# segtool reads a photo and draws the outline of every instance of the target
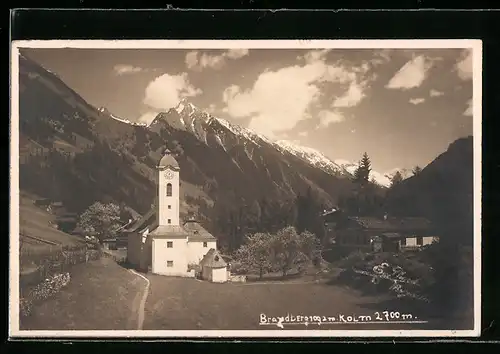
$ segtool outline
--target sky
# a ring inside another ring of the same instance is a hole
[[[426,165],[447,149],[448,145],[458,138],[472,134],[472,50],[464,49],[239,49],[220,50],[148,49],[120,49],[33,48],[23,50],[23,54],[59,76],[65,83],[95,107],[105,107],[114,115],[132,121],[149,122],[160,112],[175,106],[183,98],[216,116],[248,128],[275,140],[284,139],[319,150],[334,161],[359,161],[364,151],[369,155],[374,169],[380,172]]]

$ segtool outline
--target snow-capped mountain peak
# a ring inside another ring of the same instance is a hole
[[[339,166],[323,154],[317,150],[312,148],[299,145],[294,142],[287,140],[279,140],[274,142],[274,146],[279,150],[283,152],[285,151],[308,162],[312,165],[317,167],[331,174],[338,174],[340,170]]]
[[[212,127],[220,126],[224,128],[235,136],[249,141],[257,145],[262,145],[262,143],[272,144],[272,142],[264,136],[254,132],[251,130],[229,122],[222,118],[217,117],[198,107],[185,98],[183,98],[173,109],[173,111],[177,112],[180,117],[178,118],[185,129],[193,131],[198,135],[200,134],[199,127],[202,126],[206,129],[211,126]],[[216,139],[219,141],[224,141],[221,136],[217,135]]]
[[[273,144],[270,140],[264,136],[256,133],[249,129],[231,123],[224,119],[211,116],[212,118],[231,132],[235,135],[245,138],[258,145],[263,141],[264,143]]]
[[[191,115],[197,112],[201,112],[203,110],[201,110],[191,103],[185,98],[183,98],[177,105],[174,109],[179,114],[184,114]]]
[[[154,122],[163,121],[175,130],[182,130],[189,131],[205,144],[209,143],[209,135],[213,136],[218,144],[226,151],[230,150],[230,145],[239,144],[246,145],[249,143],[258,147],[265,146],[269,146],[275,149],[282,154],[290,154],[327,173],[334,176],[346,175],[348,176],[352,175],[357,167],[357,164],[344,160],[332,160],[319,151],[313,148],[300,145],[298,142],[287,140],[281,140],[273,141],[264,136],[249,129],[230,122],[225,119],[217,117],[196,106],[184,97],[177,105],[167,112],[161,113],[155,118]],[[370,177],[379,185],[386,186],[390,183],[387,177],[373,170]]]
[[[121,122],[124,123],[136,126],[147,126],[147,124],[146,123],[138,122],[133,122],[126,119],[123,119],[118,117],[114,115],[105,107],[100,107],[98,110],[100,113],[108,115],[109,117],[113,119]]]

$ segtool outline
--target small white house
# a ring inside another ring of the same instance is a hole
[[[179,204],[180,188],[179,167],[177,162],[171,154],[167,151],[157,166],[158,174],[158,193],[156,202],[151,210],[125,231],[128,235],[127,260],[129,264],[145,271],[150,269],[152,273],[157,274],[174,276],[195,277],[195,272],[192,265],[198,265],[211,248],[217,250],[216,238],[207,231],[195,220],[189,220],[181,224],[179,218]]]
[[[230,275],[228,269],[228,265],[218,251],[214,249],[210,249],[208,252],[200,262],[201,272],[201,277],[206,280],[217,283],[222,283],[226,282],[230,279]]]
[[[403,248],[417,248],[435,243],[439,242],[439,237],[433,236],[409,236],[405,237],[402,237],[400,241],[402,249]]]

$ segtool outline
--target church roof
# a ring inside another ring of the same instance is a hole
[[[160,168],[167,167],[171,166],[170,167],[178,168],[179,166],[177,160],[171,155],[170,151],[167,150],[164,155],[159,162],[158,167]]]
[[[124,232],[136,232],[140,233],[148,227],[150,231],[150,234],[156,237],[188,237],[188,241],[216,241],[216,238],[205,229],[195,220],[188,220],[182,225],[165,225],[159,226],[157,221],[155,208],[153,207],[152,209],[128,228]]]
[[[174,238],[184,238],[188,236],[189,236],[189,234],[182,226],[178,225],[164,225],[156,227],[154,230],[152,230],[150,234],[154,237],[157,238],[163,237]]]
[[[227,263],[224,260],[220,253],[215,249],[211,248],[205,255],[200,262],[200,266],[202,267],[219,268],[223,268],[227,267]]]
[[[216,241],[216,238],[200,225],[197,221],[193,220],[189,220],[184,223],[183,227],[189,234],[189,240],[192,241]]]

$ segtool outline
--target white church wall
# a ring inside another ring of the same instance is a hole
[[[189,264],[198,264],[201,260],[211,248],[217,249],[216,246],[216,241],[210,241],[206,242],[206,247],[204,247],[204,241],[189,241],[188,246],[188,260]]]
[[[167,169],[162,171],[158,170],[158,211],[157,216],[160,225],[179,225],[179,212],[180,182],[179,171],[170,170],[168,167]],[[167,195],[168,184],[172,184],[171,196]],[[166,174],[171,174],[169,179]]]
[[[154,238],[152,245],[152,272],[156,274],[183,276],[188,276],[188,256],[187,239],[173,239],[163,238],[159,239]],[[168,247],[168,242],[172,242],[172,248]]]
[[[439,242],[439,239],[437,237],[427,236],[428,237],[423,237],[423,243],[421,244],[425,245],[429,245],[435,242]]]

